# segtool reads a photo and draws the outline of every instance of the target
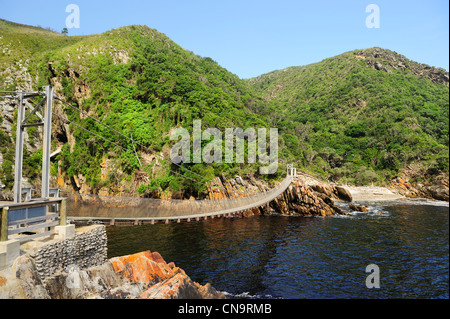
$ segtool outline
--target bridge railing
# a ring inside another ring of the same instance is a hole
[[[168,220],[189,219],[203,217],[207,217],[237,212],[265,205],[283,193],[289,186],[292,181],[293,176],[288,176],[279,184],[273,188],[250,196],[224,199],[202,200],[149,199],[131,198],[121,202],[114,202],[117,198],[108,198],[104,200],[98,197],[98,204],[89,205],[85,205],[81,202],[72,202],[68,205],[71,207],[71,212],[77,214],[69,216],[70,219],[77,220],[97,220],[104,219],[127,220]]]
[[[44,236],[51,235],[54,231],[54,227],[60,225],[65,226],[67,222],[66,203],[66,198],[50,198],[48,199],[34,199],[27,202],[19,203],[13,203],[0,206],[1,211],[0,228],[0,241],[7,241],[12,236],[22,242]]]

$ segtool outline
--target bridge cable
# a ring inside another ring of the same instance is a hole
[[[51,113],[56,116],[62,120],[63,122],[67,122],[72,124],[87,132],[92,134],[126,151],[130,151],[129,150],[122,146],[110,140],[91,131],[65,118],[54,112]],[[157,165],[173,173],[197,183],[204,185],[204,184],[198,181],[174,171],[158,163],[154,163]]]
[[[74,106],[69,103],[64,101],[58,97],[55,97],[65,105],[70,107],[78,111],[84,115],[92,119],[102,125],[108,128],[118,134],[122,136],[141,147],[142,148],[154,154],[164,160],[168,162],[170,161],[154,151],[139,143],[135,141],[129,137],[113,128],[99,120],[93,117],[87,113],[80,109]],[[171,161],[169,162],[187,171],[203,179],[208,182],[212,182],[209,180],[203,176],[200,175],[178,164]]]

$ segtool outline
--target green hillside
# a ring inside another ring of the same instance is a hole
[[[142,195],[149,196],[156,191],[183,197],[205,194],[207,182],[217,176],[231,177],[248,174],[267,179],[279,179],[287,163],[293,163],[302,170],[336,181],[358,184],[385,184],[409,164],[420,163],[425,179],[448,171],[448,72],[419,64],[390,51],[376,48],[351,52],[310,65],[277,71],[249,80],[243,80],[223,68],[210,58],[199,56],[179,46],[162,33],[145,26],[128,26],[91,36],[71,37],[40,28],[26,26],[0,20],[0,90],[30,89],[37,90],[50,83],[64,102],[55,102],[57,114],[113,142],[108,142],[54,116],[52,150],[63,149],[52,164],[52,173],[55,178],[64,172],[76,189],[75,178],[84,182],[93,194],[105,188],[112,193],[131,192],[131,184]],[[188,171],[160,159],[167,158],[174,142],[168,138],[171,128],[183,127],[191,131],[195,119],[202,119],[202,128],[215,127],[223,132],[225,128],[264,128],[277,127],[279,131],[279,161],[278,174],[258,176],[258,164],[239,163],[223,164],[182,164]],[[13,180],[14,124],[7,124],[5,102],[0,101],[5,118],[0,131],[1,173],[4,189],[11,189]],[[39,182],[39,151],[33,155],[26,151],[25,172],[33,181]],[[33,144],[39,136],[39,129],[26,128]],[[119,133],[105,127],[91,118],[99,119]],[[135,145],[123,136],[132,136]]]
[[[260,110],[261,114],[267,116],[271,122],[284,132],[284,138],[288,146],[301,161],[302,166],[333,180],[359,184],[382,183],[394,177],[409,164],[418,164],[424,178],[431,178],[441,172],[448,172],[448,150],[449,140],[448,129],[449,101],[448,72],[412,61],[397,53],[379,47],[349,52],[306,66],[289,68],[273,72],[248,80],[264,99],[270,102],[270,108]]]
[[[257,109],[263,100],[255,98],[252,91],[246,83],[220,66],[210,58],[201,57],[180,47],[160,32],[145,26],[130,26],[109,31],[103,34],[86,37],[78,37],[68,41],[63,37],[40,30],[44,37],[55,37],[49,40],[52,44],[38,50],[35,46],[28,68],[35,90],[51,83],[64,101],[86,112],[126,136],[132,136],[137,145],[137,151],[147,155],[158,154],[168,159],[170,147],[175,143],[169,139],[170,129],[183,126],[192,132],[193,119],[202,119],[202,129],[213,127],[223,130],[227,128],[269,128],[269,123],[263,118],[251,111],[250,107]],[[90,119],[64,104],[57,104],[66,117],[70,120],[128,149],[126,152],[116,146],[99,139],[76,126],[70,125],[69,134],[74,136],[75,145],[64,144],[59,160],[60,168],[70,176],[80,174],[86,177],[86,181],[94,190],[105,186],[112,187],[120,182],[116,179],[128,179],[139,171],[149,176],[147,185],[140,184],[140,193],[155,189],[186,190],[194,192],[205,191],[205,182],[223,174],[228,177],[236,174],[257,173],[258,164],[181,164],[206,179],[200,179],[203,185],[181,177],[175,173],[199,180],[197,175],[166,162],[159,163],[168,169],[155,169],[156,160],[141,168],[134,152],[134,146],[130,141]],[[123,173],[120,177],[112,173],[106,180],[101,178],[101,163],[104,158],[112,158]],[[22,43],[33,43],[39,33],[29,31],[24,33]],[[55,147],[71,139],[63,134],[56,134]],[[11,90],[20,87],[20,81],[3,88]],[[13,48],[17,43],[11,39],[8,44]],[[276,175],[266,178],[280,178]],[[62,131],[55,126],[54,131]],[[284,169],[279,165],[280,173]],[[14,30],[5,32],[22,32]]]

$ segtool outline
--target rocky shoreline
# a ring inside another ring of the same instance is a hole
[[[172,262],[167,263],[158,252],[145,251],[125,256],[115,257],[107,260],[105,251],[96,252],[103,258],[80,257],[78,252],[76,257],[72,256],[74,251],[86,249],[97,249],[101,246],[106,250],[106,245],[88,245],[80,237],[72,243],[45,243],[47,248],[40,248],[38,252],[61,249],[63,253],[50,253],[36,254],[37,248],[22,254],[10,268],[0,271],[0,299],[115,299],[222,299],[227,297],[208,283],[203,286],[193,281],[184,271]],[[260,207],[241,212],[237,216],[273,215],[322,216],[351,215],[335,204],[335,201],[347,202],[351,211],[365,212],[370,208],[366,206],[358,206],[357,202],[377,200],[392,200],[405,197],[401,192],[381,187],[344,187],[325,183],[299,175],[291,184],[286,191],[270,202]],[[217,179],[208,196],[212,199],[232,198],[243,196],[249,196],[253,193],[269,189],[268,185],[251,177],[243,178],[239,176],[231,180]],[[60,268],[56,262],[54,272],[43,274],[41,268],[45,258],[62,262]],[[64,268],[65,262],[74,258],[83,261],[74,273]],[[91,239],[100,238],[102,243],[106,241],[105,234],[101,235],[83,234]],[[105,225],[96,225],[87,227],[94,227],[97,231],[104,231]],[[89,198],[79,195],[81,199],[89,202]],[[409,189],[405,182],[401,183],[405,189]],[[67,253],[64,245],[69,245],[70,249]],[[113,201],[117,205],[117,197]]]
[[[361,186],[340,186],[320,181],[308,175],[300,173],[285,192],[270,202],[262,206],[237,213],[234,215],[247,217],[255,215],[277,215],[318,216],[349,215],[344,211],[334,201],[355,202],[395,200],[405,198],[423,198],[448,201],[448,187],[442,186],[430,186],[429,189],[438,188],[440,192],[416,192],[416,185],[402,183],[400,187],[395,187],[394,183],[389,187]],[[276,186],[278,183],[269,183],[256,179],[252,176],[236,176],[230,180],[222,176],[214,179],[210,187],[207,197],[202,199],[206,200],[211,199],[215,200],[228,199],[251,196],[259,192],[266,191]],[[140,203],[131,197],[84,195],[76,192],[74,197],[77,201],[97,207],[106,206],[111,208],[118,207],[128,207],[132,208]],[[152,198],[159,198],[164,199],[168,197],[152,193]]]
[[[334,200],[342,200],[348,202],[352,202],[352,195],[346,188],[339,186],[311,183],[307,182],[303,177],[297,177],[285,191],[275,199],[264,205],[233,214],[236,216],[270,215],[279,214],[284,215],[317,216],[346,215],[346,213],[334,204]],[[235,178],[227,180],[224,178],[216,178],[213,182],[208,195],[204,200],[217,200],[230,199],[244,197],[249,197],[260,192],[267,191],[276,186],[277,183],[270,184],[257,180],[250,176],[241,177],[237,175]],[[108,207],[110,213],[114,209],[127,207],[135,209],[147,204],[144,197],[138,200],[134,197],[110,196],[91,195],[76,193],[70,196],[74,209],[84,209],[84,207],[93,207],[97,208]],[[156,196],[156,199],[167,199],[161,196]],[[105,211],[100,213],[104,218]],[[79,204],[87,204],[90,206],[84,206]],[[196,200],[192,198],[189,200]]]
[[[226,299],[225,295],[218,291],[208,283],[203,286],[191,279],[184,271],[173,263],[166,263],[159,253],[155,252],[145,251],[131,255],[112,258],[101,265],[78,270],[74,272],[60,272],[45,279],[40,278],[37,274],[34,263],[30,257],[22,256],[17,259],[11,269],[0,272],[0,299]]]
[[[424,198],[445,201],[449,202],[449,182],[448,178],[443,178],[436,182],[431,184],[420,183],[414,182],[408,182],[400,178],[398,178],[391,182],[390,189],[397,193],[410,198]]]
[[[96,239],[101,244],[106,237],[105,226],[101,225],[96,225],[77,230],[78,234],[73,239],[57,240],[35,241],[31,243],[34,248],[27,248],[27,243],[23,245],[21,255],[14,262],[12,266],[0,271],[0,299],[223,299],[227,298],[208,283],[203,286],[191,279],[184,271],[172,262],[168,263],[156,252],[146,251],[124,256],[105,259],[106,249],[95,247],[96,256],[92,255],[92,247],[87,247],[82,242],[87,235],[91,237],[92,246],[96,246]],[[42,268],[41,264],[46,265],[50,263],[55,266],[50,273],[46,267]],[[70,264],[66,265],[68,259]]]

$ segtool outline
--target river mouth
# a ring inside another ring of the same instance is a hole
[[[340,217],[261,216],[225,218],[184,223],[161,224],[119,227],[115,226],[107,227],[108,241],[108,257],[124,255],[147,250],[158,251],[168,262],[172,261],[185,270],[190,277],[201,284],[210,283],[218,290],[224,292],[230,298],[277,298],[288,299],[381,298],[448,298],[449,262],[448,202],[439,203],[420,200],[397,201],[360,203],[374,206],[369,212]],[[366,273],[366,267],[371,264],[379,266],[380,288],[367,288],[366,280],[370,273]]]

